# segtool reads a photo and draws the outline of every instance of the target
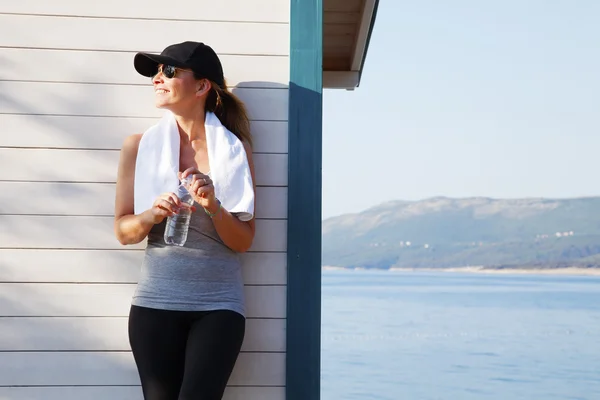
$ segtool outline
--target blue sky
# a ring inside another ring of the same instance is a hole
[[[415,200],[436,196],[462,197],[483,196],[498,198],[534,197],[571,197],[600,195],[600,17],[600,0],[413,1],[381,0],[360,88],[354,91],[325,90],[323,104],[323,218],[360,211],[389,200]]]

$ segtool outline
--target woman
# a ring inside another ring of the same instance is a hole
[[[250,218],[243,218],[226,208],[227,197],[219,199],[215,194],[214,171],[210,171],[206,118],[212,114],[241,142],[251,182],[243,196],[254,199],[254,174],[248,118],[243,104],[227,89],[220,60],[209,46],[195,42],[183,42],[168,47],[159,55],[137,53],[133,64],[140,74],[151,77],[155,90],[155,104],[173,115],[179,142],[178,179],[194,176],[188,188],[194,199],[187,241],[183,247],[165,245],[163,234],[168,217],[176,214],[181,203],[173,190],[150,199],[148,208],[135,212],[134,204],[136,181],[136,164],[143,161],[140,144],[144,134],[136,134],[126,138],[121,151],[116,189],[115,218],[115,235],[122,244],[135,244],[149,238],[139,280],[132,302],[129,318],[129,337],[145,400],[221,399],[240,350],[245,332],[243,284],[238,254],[247,251],[253,242],[255,227],[252,208],[248,210]],[[218,165],[218,171],[228,173],[229,165]]]

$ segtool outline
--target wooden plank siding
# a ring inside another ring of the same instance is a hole
[[[0,81],[0,109],[3,114],[20,114],[119,117],[160,117],[164,111],[154,108],[153,99],[154,92],[152,86],[126,85],[41,82]],[[231,91],[246,103],[250,120],[275,121],[287,121],[288,89],[258,88],[238,88]],[[30,95],[35,92],[35,96]]]
[[[288,2],[275,0],[221,0],[217,2],[210,0],[197,0],[192,3],[181,3],[176,7],[166,7],[163,0],[147,0],[142,3],[132,1],[112,0],[105,0],[91,4],[77,0],[24,0],[19,2],[12,2],[2,5],[0,12],[16,14],[86,17],[136,19],[226,21],[276,23],[288,24],[290,8]],[[193,6],[193,10],[188,4]]]
[[[1,79],[9,81],[30,81],[79,83],[114,84],[147,85],[150,79],[139,74],[132,68],[135,51],[111,52],[105,52],[78,50],[32,49],[24,48],[3,48],[0,53],[0,62],[10,59],[9,68],[4,68]],[[225,55],[220,56],[228,85],[234,87],[287,87],[288,81],[288,56],[258,55]],[[44,64],[44,68],[38,67]]]
[[[39,215],[0,215],[0,249],[86,249],[101,250],[124,249],[128,251],[145,248],[145,242],[134,245],[123,246],[115,238],[113,232],[113,217],[99,216],[67,216],[57,215],[53,216]],[[286,220],[256,219],[256,236],[249,252],[286,252]]]
[[[136,283],[143,254],[143,250],[127,250],[53,249],[19,249],[9,248],[0,250],[0,283],[20,282],[43,283]],[[285,285],[286,279],[286,258],[285,252],[249,252],[242,255],[244,266],[243,272],[246,285]]]
[[[36,352],[53,351],[76,351],[80,352],[103,351],[129,351],[129,344],[127,334],[127,316],[115,317],[37,317],[7,318],[0,318],[0,351],[32,351]],[[250,318],[247,322],[247,333],[242,346],[242,352],[285,352],[285,320],[277,318]],[[101,337],[89,333],[102,332]]]
[[[94,399],[127,400],[143,400],[142,395],[137,386],[65,386],[51,387],[49,386],[41,387],[24,386],[26,387],[0,387],[0,398],[14,400],[71,400]],[[285,398],[284,387],[278,386],[248,387],[250,386],[243,387],[229,386],[225,392],[223,400],[279,400]]]
[[[0,359],[0,386],[58,386],[103,385],[135,385],[139,380],[131,352],[110,351],[112,352],[5,352]],[[285,367],[285,353],[253,352],[255,353],[243,352],[238,357],[238,362],[229,381],[229,386],[283,386],[285,382],[281,372]]]
[[[244,22],[180,20],[93,18],[86,17],[7,14],[0,13],[0,35],[3,47],[114,51],[138,51],[159,52],[169,44],[187,40],[207,41],[218,53],[229,54],[262,55],[289,55],[289,29],[287,24]],[[83,72],[93,75],[93,68]],[[143,32],[143,34],[130,34],[133,32]]]
[[[48,182],[18,181],[0,181],[0,204],[2,204],[0,215],[59,215],[112,216],[114,212],[115,184],[110,183]],[[256,217],[262,219],[285,219],[287,215],[287,188],[283,186],[258,186],[256,190]],[[47,196],[47,201],[39,201],[38,197],[40,192],[52,196]]]
[[[125,137],[132,132],[142,132],[154,118],[103,117],[17,114],[0,114],[0,124],[3,133],[1,141],[3,147],[46,148],[86,149],[107,150],[119,150]],[[254,135],[254,153],[287,153],[287,121],[256,121],[251,121],[251,128]],[[56,136],[60,136],[60,140],[56,140]]]
[[[136,51],[160,52],[166,45],[185,40],[203,41],[212,46],[221,57],[229,88],[246,103],[251,120],[257,180],[256,238],[249,252],[242,255],[248,322],[241,353],[225,395],[224,400],[282,400],[285,396],[287,261],[289,25],[290,3],[278,0],[180,1],[177,7],[166,7],[158,0],[84,2],[77,0],[30,0],[0,5],[0,398],[14,400],[143,399],[127,335],[127,317],[146,243],[130,246],[120,245],[113,234],[114,194],[119,150],[126,136],[143,131],[158,120],[163,112],[154,108],[151,81],[135,72],[132,59]]]

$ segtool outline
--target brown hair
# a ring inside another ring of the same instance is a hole
[[[239,138],[243,142],[248,142],[252,147],[252,138],[250,128],[250,124],[245,105],[241,100],[227,89],[225,80],[222,88],[214,82],[209,80],[211,85],[211,89],[207,97],[205,106],[206,110],[214,113],[225,127]]]

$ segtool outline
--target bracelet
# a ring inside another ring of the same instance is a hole
[[[207,215],[208,215],[212,218],[218,214],[222,207],[222,206],[221,202],[217,199],[216,199],[218,203],[218,208],[216,212],[214,213],[210,213],[205,207],[204,210]]]

